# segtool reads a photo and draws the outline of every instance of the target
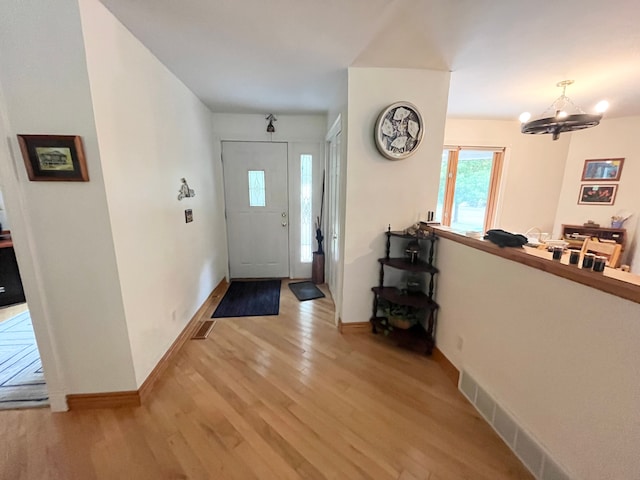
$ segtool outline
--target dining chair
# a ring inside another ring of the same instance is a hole
[[[601,242],[593,238],[586,238],[582,246],[581,251],[582,256],[586,253],[594,253],[597,255],[605,256],[607,259],[607,266],[614,268],[618,267],[621,251],[621,245],[616,243]]]

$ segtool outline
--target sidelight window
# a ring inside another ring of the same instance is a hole
[[[301,230],[300,233],[301,255],[300,260],[303,264],[312,262],[313,234],[312,191],[312,178],[313,156],[309,154],[302,154],[300,157],[300,225]]]

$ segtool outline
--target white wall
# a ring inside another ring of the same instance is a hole
[[[2,191],[0,191],[0,223],[2,226],[2,230],[10,230],[10,226],[6,213],[6,208],[4,204],[4,200],[3,198]]]
[[[516,121],[478,120],[448,118],[445,127],[445,137],[444,141],[445,145],[471,146],[506,147],[505,158],[498,206],[496,227],[513,232],[525,232],[532,227],[538,227],[544,232],[551,232],[560,194],[565,163],[571,136],[563,133],[557,141],[553,141],[549,135],[525,135],[520,132],[520,123]]]
[[[285,142],[323,142],[326,131],[326,125],[327,119],[326,115],[281,115],[275,112],[278,121],[274,122],[275,133],[266,133],[267,122],[265,118],[268,114],[241,114],[213,113],[214,130],[217,137],[223,141],[262,141]]]
[[[216,285],[224,278],[228,266],[222,198],[222,175],[213,137],[211,112],[97,0],[80,0],[80,4],[90,84],[116,254],[137,385],[142,383]],[[197,197],[177,200],[182,176],[186,178]],[[188,208],[193,210],[194,223],[185,224],[184,211]]]
[[[346,123],[346,118],[348,103],[348,69],[345,69],[339,76],[337,80],[336,90],[337,94],[334,99],[334,103],[331,105],[327,114],[327,119],[326,132],[332,127],[338,116],[341,116],[343,123]],[[346,129],[346,125],[343,125],[343,130]]]
[[[16,158],[9,147],[13,137],[9,133],[10,129],[6,104],[2,88],[0,84],[0,138],[5,139],[0,146],[0,184],[4,190],[5,208],[12,213],[14,221],[11,225],[12,237],[18,260],[21,277],[27,298],[40,356],[45,374],[50,406],[53,411],[67,411],[66,390],[62,360],[58,352],[58,343],[51,316],[46,304],[46,293],[36,256],[35,240],[27,216],[27,200],[23,192],[15,162]]]
[[[4,110],[8,140],[13,155],[0,154],[4,180],[12,186],[4,191],[12,222],[15,246],[51,395],[107,391],[130,390],[136,387],[125,320],[91,100],[78,7],[75,0],[62,0],[55,3],[12,0],[0,2],[0,81],[4,95]],[[63,134],[80,135],[83,140],[90,182],[29,182],[15,136],[19,134]],[[64,382],[55,372],[64,374]]]
[[[536,438],[544,445],[553,458],[577,479],[636,479],[640,472],[640,458],[637,451],[640,438],[640,385],[637,374],[640,363],[640,305],[548,273],[464,246],[447,239],[439,239],[435,265],[440,269],[435,297],[440,306],[436,339],[438,347],[459,369],[465,369]],[[464,340],[462,350],[457,349],[458,336]]]
[[[406,228],[420,219],[425,219],[427,210],[434,210],[436,203],[450,73],[446,72],[410,69],[350,68],[348,90],[348,150],[347,157],[344,273],[342,322],[366,322],[371,316],[372,294],[370,288],[377,284],[379,268],[377,260],[384,252],[384,232],[389,224],[396,230]],[[378,152],[374,142],[374,126],[380,112],[389,105],[402,100],[412,102],[421,111],[426,129],[422,144],[412,157],[399,161],[388,161]]]
[[[573,133],[567,159],[561,193],[555,218],[555,231],[559,233],[562,224],[582,224],[590,219],[604,227],[610,227],[611,216],[622,210],[630,211],[634,214],[624,225],[628,232],[627,249],[623,255],[622,261],[632,263],[633,271],[640,272],[640,255],[630,255],[635,251],[640,251],[637,246],[638,236],[636,232],[639,224],[638,219],[640,215],[640,190],[637,185],[640,178],[640,117],[604,119],[599,126],[580,132]],[[577,205],[585,159],[612,158],[625,158],[615,202],[613,206],[591,205]]]

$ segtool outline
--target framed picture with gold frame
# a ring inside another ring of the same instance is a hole
[[[81,137],[70,135],[17,135],[28,176],[30,181],[89,181],[88,172]]]

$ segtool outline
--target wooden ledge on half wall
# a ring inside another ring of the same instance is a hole
[[[71,394],[66,396],[68,410],[127,407],[138,407],[147,401],[155,384],[161,375],[167,368],[180,350],[191,337],[198,327],[201,319],[211,315],[213,308],[223,296],[229,285],[227,279],[223,278],[210,294],[160,360],[156,366],[151,372],[138,390],[81,394]]]
[[[640,276],[607,267],[603,273],[599,273],[588,270],[584,270],[578,266],[568,264],[567,254],[559,262],[551,259],[552,254],[548,251],[525,246],[520,248],[506,247],[502,248],[487,240],[474,238],[452,230],[447,227],[435,226],[428,227],[438,236],[490,254],[494,255],[541,270],[631,301],[640,304]]]

